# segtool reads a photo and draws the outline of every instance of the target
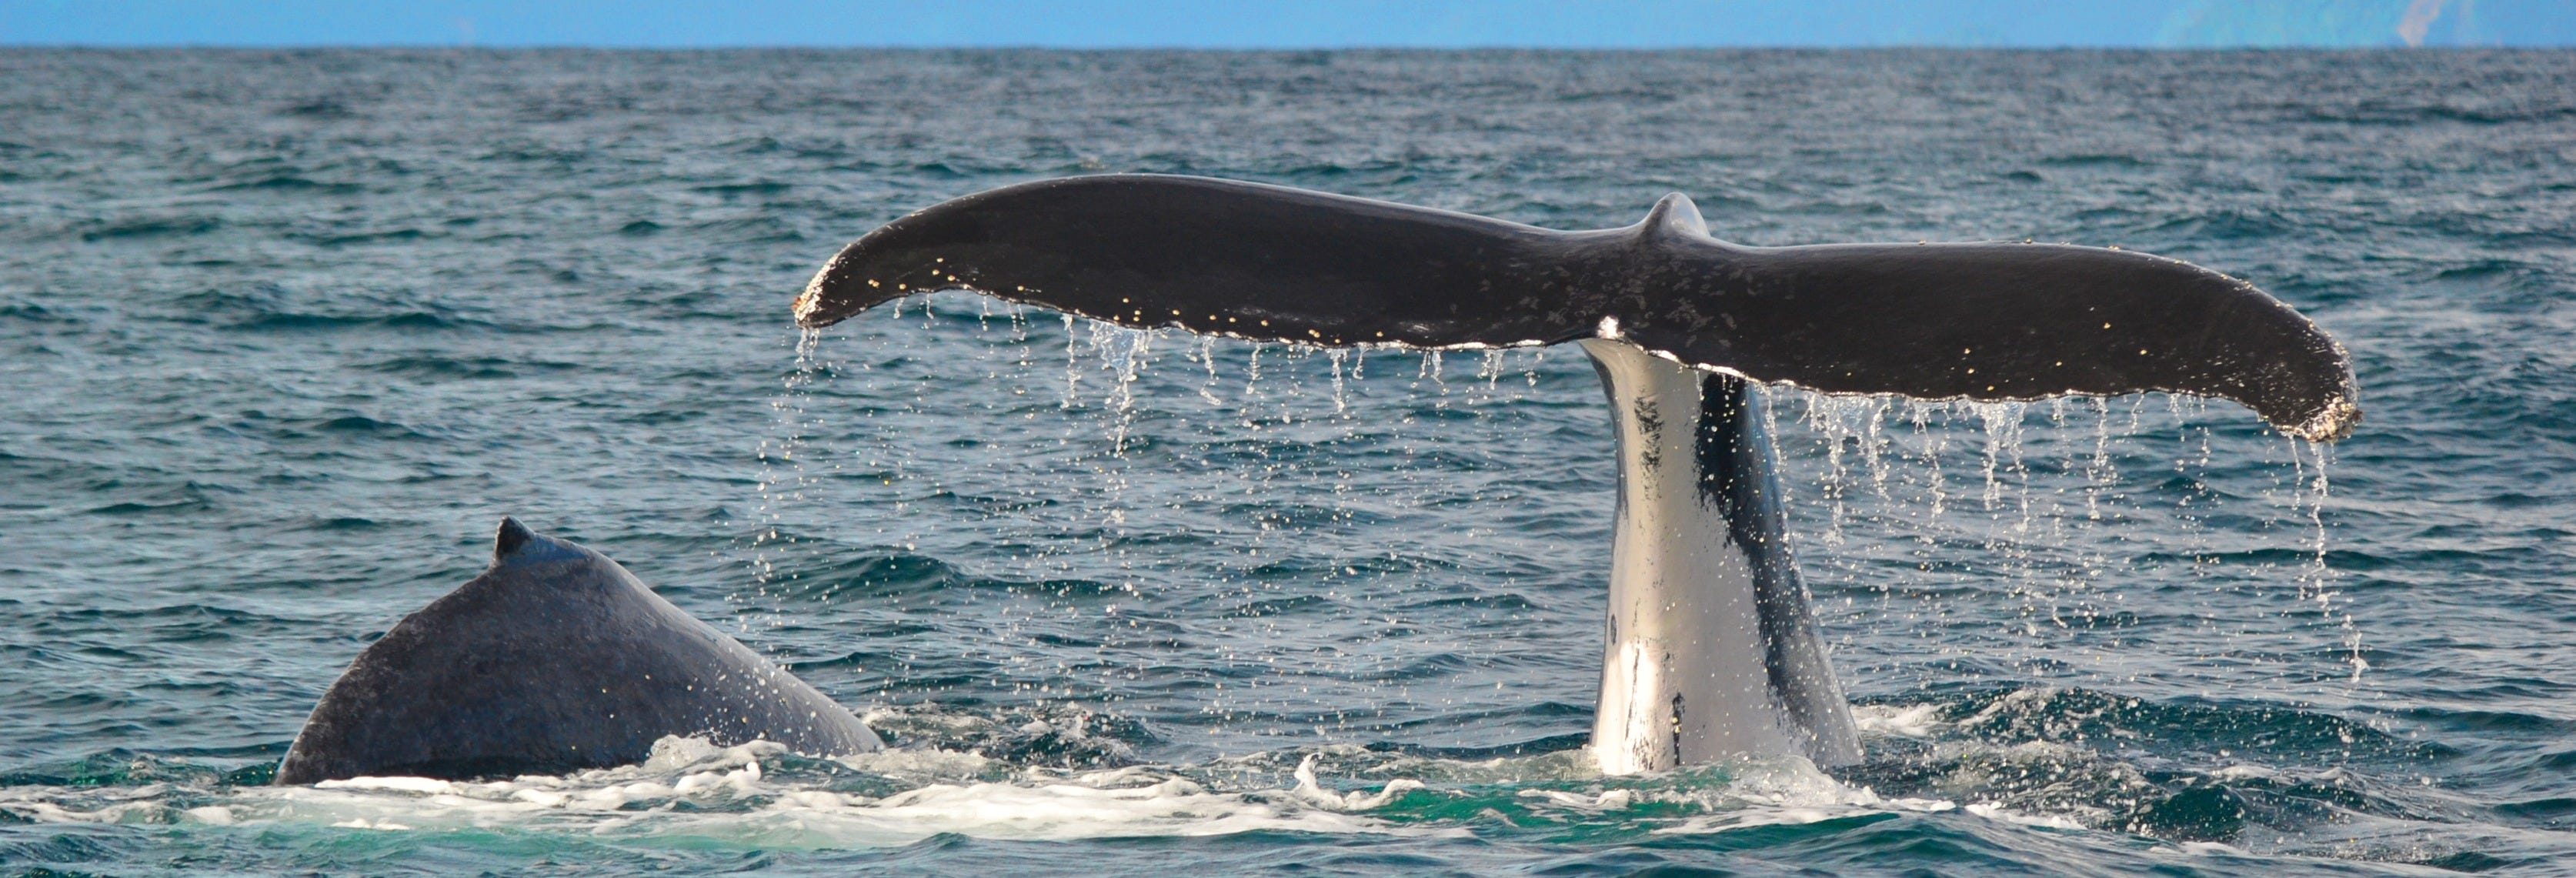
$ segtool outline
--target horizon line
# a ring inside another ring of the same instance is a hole
[[[2558,44],[2329,45],[2305,44],[2177,45],[2088,43],[2045,44],[1865,43],[1685,43],[1644,45],[1500,43],[1481,44],[1383,43],[1248,45],[1164,43],[1105,44],[978,43],[741,43],[673,44],[530,43],[472,44],[426,42],[188,43],[12,42],[0,37],[0,50],[160,51],[189,50],[277,51],[338,49],[357,50],[531,51],[540,50],[639,51],[829,50],[870,51],[1030,51],[1097,52],[1158,51],[1227,52],[1458,51],[1649,52],[1719,50],[1792,51],[1871,51],[1892,49],[1973,52],[2127,51],[2152,53],[2327,52],[2567,51],[2576,48],[2576,43]]]

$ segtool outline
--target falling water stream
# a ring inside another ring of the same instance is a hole
[[[2173,521],[2188,535],[2209,515],[2266,518],[2272,531],[2306,530],[2278,616],[2330,628],[2346,650],[2353,683],[2366,667],[2358,625],[2337,601],[2329,567],[2324,446],[2278,439],[2290,453],[2272,469],[2241,472],[2227,485],[2209,471],[2211,421],[2252,419],[2233,405],[2163,395],[2021,403],[1930,402],[1770,388],[1764,410],[1784,451],[1788,499],[1810,526],[1792,534],[1820,593],[1857,589],[1877,593],[1877,613],[1896,611],[1895,596],[1914,593],[1923,605],[1902,612],[1949,617],[1938,582],[1945,570],[2009,591],[2017,605],[2010,619],[1997,619],[1987,658],[2057,667],[2073,658],[2053,632],[2120,611],[2122,570],[2137,553],[2177,559],[2196,577],[2225,562],[2194,541],[2141,550],[2118,531],[2147,515]],[[1306,529],[1341,527],[1356,518],[1349,471],[1329,460],[1254,455],[1240,468],[1196,462],[1195,474],[1155,469],[1154,494],[1138,495],[1138,475],[1170,460],[1132,452],[1180,441],[1208,447],[1285,436],[1323,448],[1419,429],[1423,416],[1495,418],[1532,399],[1547,363],[1544,349],[1482,351],[1468,393],[1454,393],[1442,352],[1343,350],[1242,342],[1065,318],[1060,388],[1052,413],[1028,410],[1019,402],[1046,379],[1031,352],[1059,343],[1036,337],[1012,305],[1010,327],[1008,340],[982,349],[969,371],[1011,389],[983,404],[987,416],[1053,420],[1056,441],[976,459],[945,459],[923,470],[885,462],[915,460],[914,436],[890,429],[863,433],[857,446],[813,450],[804,433],[833,416],[815,413],[810,391],[817,375],[837,375],[808,335],[778,397],[779,433],[764,442],[778,465],[762,483],[764,514],[783,504],[803,505],[805,516],[880,503],[897,510],[945,488],[960,467],[994,469],[1023,492],[1082,497],[1088,546],[1052,545],[984,575],[1033,579],[1064,570],[1065,554],[1108,550],[1122,565],[1182,570],[1198,559],[1137,555],[1158,530],[1193,525],[1164,513],[1220,497],[1317,490],[1315,515],[1302,526],[1257,519],[1241,532],[1243,561],[1257,570],[1262,547]],[[956,315],[974,311],[984,327],[993,307],[979,295],[947,293],[895,302],[879,320],[933,334],[958,331]],[[806,495],[815,461],[847,459],[886,475],[828,500]],[[1033,519],[998,513],[977,528],[1030,536],[1050,530],[1058,510],[1032,505]],[[2183,488],[2162,501],[2123,481],[2121,459],[2145,460],[2141,478],[2168,472]],[[738,599],[760,605],[776,565],[766,531],[748,547],[758,586]],[[1370,354],[1416,358],[1410,381],[1364,371]],[[1598,393],[1573,379],[1549,405],[1589,407]],[[1885,582],[1890,558],[1906,558],[1915,582]],[[1783,406],[1803,412],[1784,433],[1777,413]],[[1382,490],[1370,502],[1425,503]],[[2205,625],[2244,625],[2245,619],[2211,617]],[[1171,423],[1140,436],[1140,424]],[[896,338],[898,349],[930,343]],[[881,386],[852,394],[881,397]]]

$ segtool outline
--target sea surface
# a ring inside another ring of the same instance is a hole
[[[1996,874],[2261,875],[2576,874],[2576,52],[1079,52],[0,51],[0,871],[9,874]],[[951,292],[879,310],[808,339],[788,319],[792,294],[843,243],[913,209],[996,185],[1104,170],[1219,175],[1462,210],[1560,229],[1627,225],[1666,191],[1694,196],[1717,236],[1745,243],[2029,239],[2141,248],[2246,277],[2305,312],[2350,348],[2369,420],[2329,449],[2288,440],[2233,403],[2152,395],[1984,406],[1770,392],[1802,566],[1866,738],[1867,764],[1824,771],[1791,757],[1604,779],[1582,757],[1599,669],[1613,473],[1607,408],[1576,350],[1348,353],[1120,330]],[[361,647],[482,567],[503,514],[593,547],[866,717],[896,748],[844,761],[667,738],[648,764],[560,777],[265,785],[310,707]]]

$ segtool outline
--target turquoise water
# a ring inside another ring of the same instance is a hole
[[[2553,52],[938,53],[286,52],[0,51],[0,752],[0,868],[21,874],[847,872],[1834,874],[2549,874],[2576,870],[2576,616],[2567,512],[2576,493],[2576,54]],[[841,243],[915,207],[1003,183],[1100,170],[1208,173],[1432,205],[1567,229],[1630,223],[1667,190],[1693,195],[1718,236],[1753,244],[2030,237],[2158,251],[2249,278],[2305,311],[2352,349],[2370,421],[2330,450],[2287,441],[2232,404],[2152,396],[1991,407],[1772,393],[1800,555],[1870,753],[1851,770],[1760,760],[1641,778],[1596,778],[1580,758],[1597,677],[1612,475],[1606,409],[1576,351],[1363,355],[1129,332],[943,293],[800,339],[787,300]],[[366,642],[479,569],[502,514],[594,547],[867,717],[897,750],[841,762],[672,739],[644,766],[477,784],[262,785],[315,699]]]

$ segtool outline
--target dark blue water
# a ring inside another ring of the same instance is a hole
[[[1766,874],[2553,874],[2576,867],[2576,615],[2569,519],[2576,477],[2576,53],[1976,53],[114,52],[0,51],[0,869],[22,874],[876,872]],[[1100,170],[1215,174],[1458,209],[1564,229],[1630,223],[1667,190],[1695,196],[1719,236],[1749,243],[2028,238],[2144,248],[2247,277],[2305,311],[2352,349],[2370,421],[2331,450],[2292,443],[2232,404],[2151,396],[1990,407],[1773,393],[1802,561],[1867,735],[1868,764],[1824,773],[1792,758],[1604,780],[1581,757],[1598,670],[1612,471],[1606,410],[1576,351],[1351,354],[1127,332],[947,294],[844,323],[801,354],[787,302],[843,242],[911,209],[996,184]],[[372,637],[478,570],[502,514],[596,547],[869,718],[899,749],[839,763],[675,740],[645,766],[484,784],[261,785],[321,691]]]

